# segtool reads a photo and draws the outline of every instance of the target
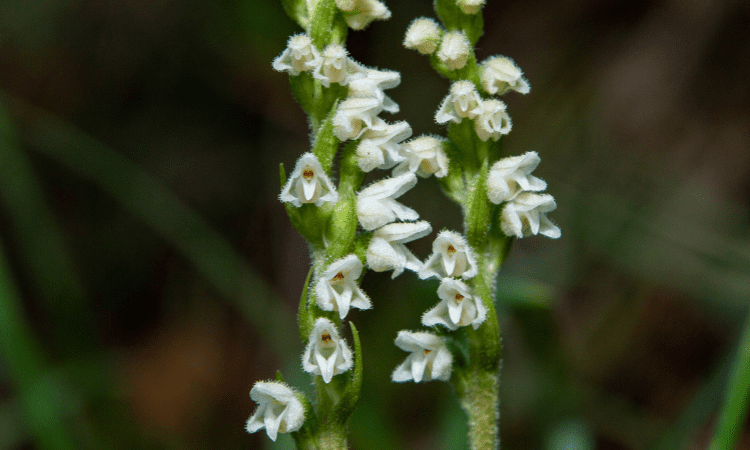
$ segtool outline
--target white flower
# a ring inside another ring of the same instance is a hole
[[[467,117],[473,120],[481,110],[480,104],[482,100],[474,84],[469,81],[463,80],[455,82],[451,85],[450,92],[445,98],[441,104],[436,114],[435,119],[438,124],[443,124],[452,121],[459,124],[463,118]]]
[[[353,253],[345,257],[331,263],[325,270],[316,284],[316,301],[320,308],[326,311],[338,311],[342,321],[351,307],[362,309],[368,309],[372,306],[369,298],[356,283],[361,274],[363,266],[359,259]]]
[[[371,231],[396,220],[412,221],[417,220],[419,216],[417,212],[403,205],[395,200],[416,185],[417,179],[413,173],[406,173],[400,176],[386,179],[374,183],[364,189],[358,194],[357,205],[357,214],[360,223],[365,230]]]
[[[377,272],[393,270],[392,279],[403,273],[405,268],[417,272],[421,267],[421,262],[404,244],[420,238],[430,233],[432,229],[430,224],[425,221],[410,223],[393,223],[385,225],[374,232],[366,253],[368,267]]]
[[[443,325],[450,329],[455,330],[462,326],[471,325],[476,330],[486,318],[487,310],[479,296],[473,296],[469,287],[462,281],[444,277],[438,289],[438,295],[441,299],[440,303],[423,315],[422,322],[425,326]]]
[[[489,172],[487,182],[487,186],[488,196],[491,202],[497,204],[514,199],[517,195],[523,191],[543,191],[547,186],[546,182],[530,174],[538,165],[541,161],[537,153],[532,151],[524,154],[525,155],[504,158],[494,163]]]
[[[349,89],[348,96],[358,98],[376,98],[384,111],[396,114],[399,110],[399,105],[383,92],[399,85],[401,80],[400,74],[395,71],[384,71],[368,68],[364,68],[357,73],[351,76],[349,83]]]
[[[422,279],[426,279],[433,276],[438,278],[451,277],[461,277],[464,279],[469,279],[477,275],[478,269],[475,257],[471,248],[461,234],[451,231],[441,231],[433,243],[433,252],[425,262],[418,275]]]
[[[296,162],[295,168],[281,192],[279,199],[283,202],[290,202],[295,206],[299,207],[304,203],[314,203],[319,207],[325,202],[330,202],[335,203],[338,199],[338,195],[334,186],[323,170],[316,156],[309,152],[302,155]]]
[[[512,125],[510,117],[506,111],[506,105],[501,101],[494,99],[486,100],[481,103],[481,111],[477,116],[475,120],[475,129],[478,136],[482,141],[486,141],[490,138],[496,141],[503,135],[509,133]]]
[[[344,17],[349,27],[355,30],[360,30],[364,28],[374,20],[385,20],[391,17],[391,12],[383,3],[377,0],[336,0],[336,4],[344,13]]]
[[[356,150],[357,160],[359,167],[365,172],[369,172],[376,168],[385,169],[390,169],[399,162],[404,160],[399,151],[401,142],[411,136],[412,130],[407,122],[404,121],[393,124],[386,124],[367,129],[362,135],[362,139]]]
[[[449,381],[452,370],[453,356],[446,346],[445,339],[439,336],[426,332],[419,332],[399,331],[395,344],[403,350],[412,353],[393,371],[392,378],[393,382],[403,382],[411,380],[417,382],[435,380]]]
[[[457,0],[457,4],[461,10],[465,14],[477,14],[485,4],[485,0]]]
[[[429,136],[422,136],[406,143],[401,146],[401,155],[405,160],[398,166],[394,170],[393,175],[399,175],[408,171],[413,172],[422,177],[426,178],[433,174],[440,179],[448,174],[449,162],[444,149],[443,145],[446,139]]]
[[[352,353],[344,341],[339,336],[337,328],[330,320],[324,317],[319,317],[315,323],[302,359],[303,370],[309,373],[322,376],[325,383],[329,383],[333,376],[348,371],[353,365]]]
[[[377,120],[377,114],[382,110],[382,106],[381,102],[374,98],[347,98],[339,104],[337,111],[333,118],[334,132],[337,138],[343,141],[350,139],[357,139],[361,136],[365,129],[373,126],[373,124],[385,123]]]
[[[297,397],[295,391],[283,383],[272,381],[260,381],[255,383],[250,392],[250,398],[259,404],[255,411],[246,424],[246,429],[249,433],[253,433],[265,427],[270,440],[275,441],[278,433],[293,432],[300,429],[305,419],[305,413],[303,405]]]
[[[522,72],[512,59],[504,56],[496,56],[487,59],[481,66],[481,77],[484,88],[491,94],[501,95],[510,90],[514,90],[522,94],[527,94],[531,90],[528,82],[523,76]]]
[[[456,31],[446,33],[441,44],[437,54],[438,58],[451,70],[455,70],[463,68],[467,63],[471,47],[471,43],[463,32]]]
[[[504,233],[508,236],[515,236],[519,238],[531,235],[541,234],[553,239],[561,237],[561,230],[546,217],[546,213],[556,209],[556,203],[553,197],[548,194],[538,194],[525,192],[519,194],[511,201],[506,204],[503,209],[501,215],[501,227]]]
[[[320,63],[320,54],[309,36],[305,34],[298,34],[290,37],[287,47],[272,63],[272,67],[278,71],[285,71],[295,76],[302,72],[315,69]]]
[[[346,85],[351,75],[360,71],[361,67],[349,57],[345,48],[337,44],[330,44],[323,50],[321,62],[317,66],[312,74],[314,78],[320,80],[323,86],[329,87],[331,83],[338,83],[342,85]]]
[[[440,41],[441,33],[441,28],[433,19],[427,18],[417,18],[412,22],[407,30],[403,44],[407,49],[415,49],[423,54],[431,54],[435,52]]]

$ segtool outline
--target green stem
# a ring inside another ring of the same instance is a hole
[[[490,450],[499,448],[499,377],[497,371],[487,371],[477,367],[470,367],[460,378],[456,386],[459,394],[461,405],[468,417],[470,449],[475,450]]]
[[[750,315],[748,315],[748,321],[743,332],[743,336],[738,347],[738,351],[730,381],[728,385],[723,410],[720,417],[716,432],[709,448],[711,450],[729,450],[735,448],[738,437],[748,411],[748,396],[750,392]]]

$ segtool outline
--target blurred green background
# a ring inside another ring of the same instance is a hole
[[[309,144],[306,118],[289,91],[287,75],[272,71],[271,62],[298,29],[272,0],[108,0],[102,1],[4,0],[0,10],[0,449],[117,449],[290,448],[288,435],[273,446],[263,432],[248,436],[243,425],[256,406],[247,395],[254,381],[273,378],[278,368],[298,388],[309,389],[309,379],[300,371],[295,309],[309,265],[306,245],[289,223],[278,197],[278,162],[290,169]],[[478,58],[501,54],[515,58],[532,85],[531,94],[505,96],[515,129],[504,141],[509,156],[537,150],[543,161],[535,173],[547,181],[559,209],[550,215],[564,231],[560,240],[532,237],[516,242],[497,282],[505,348],[502,376],[501,431],[504,449],[705,449],[714,431],[750,302],[750,3],[731,0],[571,0],[566,2],[489,0]],[[398,329],[418,329],[421,313],[437,302],[436,282],[421,282],[410,272],[391,282],[389,274],[367,273],[362,286],[374,302],[373,310],[352,313],[363,340],[366,389],[349,427],[351,449],[466,449],[466,424],[450,386],[442,383],[391,384],[389,374],[406,355],[392,344]],[[409,21],[418,16],[434,17],[430,1],[389,1],[392,19],[349,34],[349,53],[362,64],[401,71],[402,84],[388,93],[402,108],[388,121],[409,120],[415,135],[443,132],[431,117],[449,88],[422,56],[399,45]],[[459,209],[440,194],[431,178],[401,198],[434,225],[434,235],[411,245],[418,257],[427,257],[435,233],[442,228],[461,229]],[[739,448],[750,448],[750,434],[741,432]]]

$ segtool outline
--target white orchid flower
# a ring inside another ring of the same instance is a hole
[[[391,223],[380,228],[375,231],[368,247],[366,254],[368,267],[377,272],[393,270],[392,278],[398,277],[406,268],[416,272],[422,267],[421,262],[404,244],[428,235],[432,229],[430,224],[425,221],[410,223]]]
[[[515,236],[519,238],[527,236],[541,234],[554,239],[561,237],[561,230],[546,217],[546,213],[556,209],[556,203],[553,197],[548,194],[540,194],[524,192],[518,195],[504,206],[501,215],[501,227],[504,233],[508,236]]]
[[[473,251],[461,234],[451,231],[441,231],[433,243],[433,252],[425,262],[418,275],[422,279],[426,279],[432,277],[442,278],[449,277],[461,277],[464,279],[469,279],[475,276],[478,272],[478,267]]]
[[[510,90],[514,90],[522,94],[527,94],[530,90],[530,86],[527,80],[523,77],[523,73],[512,59],[504,56],[497,56],[489,58],[483,62],[480,68],[483,87],[491,94],[498,95],[502,95]]]
[[[523,191],[542,191],[547,188],[547,183],[531,174],[541,161],[537,153],[532,151],[520,156],[507,157],[499,160],[493,164],[489,171],[487,182],[487,190],[490,201],[497,204],[514,199],[519,194]]]
[[[399,331],[395,344],[403,350],[412,353],[392,373],[392,382],[403,382],[412,380],[416,382],[436,380],[449,381],[452,370],[453,356],[446,346],[445,339],[428,332],[419,332]]]
[[[319,52],[308,35],[304,34],[298,34],[290,37],[286,49],[273,61],[272,66],[276,71],[284,71],[294,76],[298,75],[302,72],[313,70],[321,63]]]
[[[295,206],[300,207],[304,203],[314,203],[319,207],[325,202],[330,202],[335,203],[338,199],[338,194],[333,184],[323,170],[321,165],[317,158],[313,153],[307,152],[301,156],[297,161],[294,170],[282,189],[279,199],[283,202],[287,202],[291,203]]]
[[[511,131],[512,123],[510,117],[506,111],[506,106],[504,102],[494,99],[482,101],[479,112],[475,119],[475,129],[478,136],[482,141],[486,141],[491,138],[496,141],[503,135],[507,134]]]
[[[480,297],[472,295],[471,289],[462,281],[444,277],[438,289],[438,295],[442,301],[422,316],[422,324],[426,326],[442,325],[452,330],[456,330],[460,327],[470,325],[476,330],[486,319],[487,310]]]
[[[462,68],[466,65],[470,53],[471,43],[463,32],[460,31],[446,32],[437,54],[438,58],[451,70],[457,70]]]
[[[363,189],[358,195],[356,208],[359,222],[365,230],[371,231],[396,220],[413,221],[419,218],[418,213],[412,209],[405,206],[395,200],[416,185],[417,179],[413,173],[406,173],[399,176],[378,181]]]
[[[394,169],[393,175],[396,176],[409,171],[415,173],[421,177],[426,178],[433,174],[438,178],[442,178],[448,174],[449,165],[449,161],[443,147],[446,139],[429,136],[421,136],[406,143],[401,146],[401,155],[405,160]]]
[[[294,432],[300,429],[304,422],[305,418],[304,408],[295,391],[283,383],[274,381],[260,381],[255,383],[250,392],[250,398],[259,404],[255,411],[246,424],[246,429],[249,433],[253,433],[265,427],[270,440],[275,441],[278,433]]]
[[[326,311],[338,311],[342,321],[351,307],[362,309],[369,309],[372,305],[369,298],[356,283],[361,274],[363,266],[358,257],[352,254],[331,263],[322,274],[316,285],[316,301],[319,307]]]
[[[360,143],[357,148],[356,152],[358,165],[365,172],[369,172],[376,168],[385,170],[391,168],[406,158],[400,154],[401,142],[411,136],[412,130],[409,124],[404,121],[391,124],[377,124],[375,127],[367,129],[362,135]]]
[[[452,83],[449,94],[445,97],[436,114],[435,119],[438,124],[443,124],[452,121],[459,124],[465,118],[474,119],[481,110],[480,106],[482,100],[474,84],[470,81],[463,80]]]
[[[343,339],[339,337],[337,328],[330,320],[324,317],[319,317],[315,323],[302,359],[303,370],[309,373],[322,376],[325,383],[329,383],[333,376],[348,371],[353,365],[352,353]]]

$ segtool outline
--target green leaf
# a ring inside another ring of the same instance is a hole
[[[295,98],[299,103],[302,108],[308,115],[312,115],[315,111],[315,89],[316,81],[308,72],[303,72],[298,75],[289,77],[291,90]]]
[[[358,257],[363,264],[366,264],[366,253],[373,235],[373,233],[368,231],[369,232],[364,232],[358,235],[355,240],[354,250],[354,254]]]
[[[335,205],[329,221],[326,234],[327,238],[327,245],[326,252],[328,262],[341,258],[354,251],[354,243],[358,223],[356,211],[356,194],[350,190],[339,191],[339,200]]]
[[[451,150],[452,161],[456,161],[464,172],[470,172],[466,175],[473,175],[479,168],[480,163],[477,157],[477,150],[475,146],[477,142],[481,142],[477,136],[474,127],[474,121],[465,117],[460,123],[451,122],[448,129],[448,138],[454,144],[455,148]]]
[[[435,9],[442,22],[449,31],[463,31],[474,46],[483,33],[483,17],[481,11],[476,14],[465,14],[456,3],[456,0],[435,0]]]
[[[313,152],[320,162],[323,169],[329,177],[332,175],[332,163],[339,146],[340,141],[334,134],[333,117],[336,111],[336,104],[334,103],[322,125],[318,128],[313,148]]]
[[[463,174],[463,170],[460,163],[461,157],[460,152],[454,144],[449,141],[443,143],[443,147],[449,160],[449,168],[448,173],[445,177],[438,179],[445,194],[460,204],[463,204],[466,190]]]
[[[319,221],[318,212],[319,208],[310,203],[302,204],[299,208],[290,203],[285,203],[284,205],[291,223],[300,234],[314,246],[319,247],[323,247],[322,232]]]
[[[304,29],[307,29],[310,21],[308,14],[306,2],[305,0],[282,0],[282,4],[285,11],[288,16]]]
[[[276,373],[276,380],[280,382],[285,383],[285,381],[282,374],[280,370],[277,370]]]
[[[300,299],[298,310],[298,321],[300,337],[303,343],[307,343],[314,326],[314,319],[308,307],[308,287],[314,271],[314,267],[311,267],[307,276],[305,282]]]
[[[319,50],[323,50],[331,41],[332,35],[331,31],[334,29],[334,20],[337,14],[340,14],[334,0],[319,0],[315,10],[310,28],[310,35],[314,43]],[[340,38],[339,34],[341,30],[337,30],[336,38]]]
[[[284,165],[283,163],[280,163],[279,168],[280,183],[280,187],[282,190],[285,185],[287,180]]]
[[[334,414],[342,425],[346,421],[353,411],[360,396],[363,376],[363,364],[361,343],[358,332],[354,325],[350,320],[349,324],[351,329],[354,342],[355,359],[353,372],[351,378],[348,380],[344,394],[336,405]]]
[[[488,233],[490,221],[490,203],[487,196],[486,183],[488,172],[488,162],[485,160],[479,173],[473,180],[465,210],[466,217],[467,239],[472,248],[479,254],[483,254],[488,242]]]

